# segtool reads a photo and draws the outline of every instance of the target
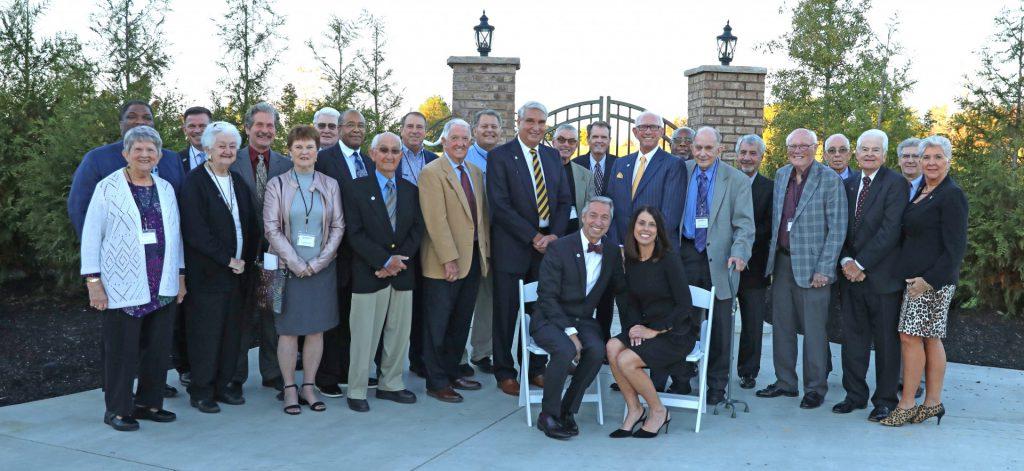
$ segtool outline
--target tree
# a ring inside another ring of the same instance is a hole
[[[164,12],[169,9],[168,0],[99,0],[99,12],[90,15],[91,30],[99,36],[100,66],[106,88],[121,100],[134,99],[148,100],[152,93],[154,79],[160,77],[170,64],[170,58],[163,50],[166,40],[161,30],[164,20]]]
[[[289,83],[283,87],[281,99],[275,105],[282,119],[282,126],[278,131],[275,140],[275,146],[282,149],[286,148],[286,140],[289,130],[297,125],[308,124],[312,123],[315,112],[320,106],[307,100],[302,100],[298,97],[296,89],[293,84]]]
[[[364,114],[367,121],[368,133],[372,135],[386,131],[392,131],[397,132],[397,113],[402,101],[400,93],[396,91],[391,79],[393,72],[385,63],[385,48],[387,44],[385,30],[385,25],[381,19],[364,10],[360,18],[360,22],[367,31],[370,43],[369,50],[359,55],[360,75],[362,79],[361,90],[366,97]]]
[[[329,85],[330,91],[323,101],[324,106],[330,106],[341,111],[353,107],[355,96],[359,90],[360,85],[357,77],[355,63],[347,58],[347,51],[358,36],[358,22],[354,22],[332,15],[328,24],[328,29],[319,45],[310,40],[305,43],[313,54],[320,66],[321,76]]]
[[[437,141],[443,129],[443,125],[438,125],[451,117],[451,109],[444,99],[439,95],[434,95],[429,97],[418,107],[418,111],[426,117],[427,123],[426,123],[428,131],[426,139],[433,142]]]
[[[277,32],[283,28],[285,19],[273,10],[272,0],[228,0],[227,12],[218,24],[218,34],[224,42],[226,47],[225,55],[218,63],[225,75],[219,81],[220,85],[226,89],[227,103],[222,104],[215,94],[214,101],[218,116],[222,116],[240,124],[242,115],[251,106],[265,99],[269,91],[268,78],[285,47],[276,47]]]

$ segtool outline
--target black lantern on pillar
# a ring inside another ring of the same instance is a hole
[[[721,65],[728,66],[734,57],[736,43],[738,38],[732,35],[732,29],[727,20],[727,23],[723,29],[723,34],[717,36],[719,58]]]
[[[477,48],[478,51],[482,57],[487,57],[491,49],[492,35],[495,28],[488,24],[488,19],[485,10],[480,18],[480,24],[473,28],[475,32]]]

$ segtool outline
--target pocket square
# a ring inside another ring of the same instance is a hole
[[[616,178],[619,179],[623,179],[624,177],[621,171],[616,174]]]

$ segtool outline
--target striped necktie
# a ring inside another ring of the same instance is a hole
[[[536,149],[531,148],[530,153],[532,157],[534,180],[537,201],[538,213],[539,220],[545,220],[549,218],[550,214],[549,203],[542,166]]]
[[[396,227],[397,197],[396,188],[394,180],[388,180],[385,186],[387,194],[385,196],[385,202],[388,215],[393,231]]]

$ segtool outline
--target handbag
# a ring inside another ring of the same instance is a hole
[[[282,314],[283,297],[284,289],[289,274],[286,268],[272,270],[262,269],[260,274],[258,303],[260,308],[269,310],[276,314]]]

